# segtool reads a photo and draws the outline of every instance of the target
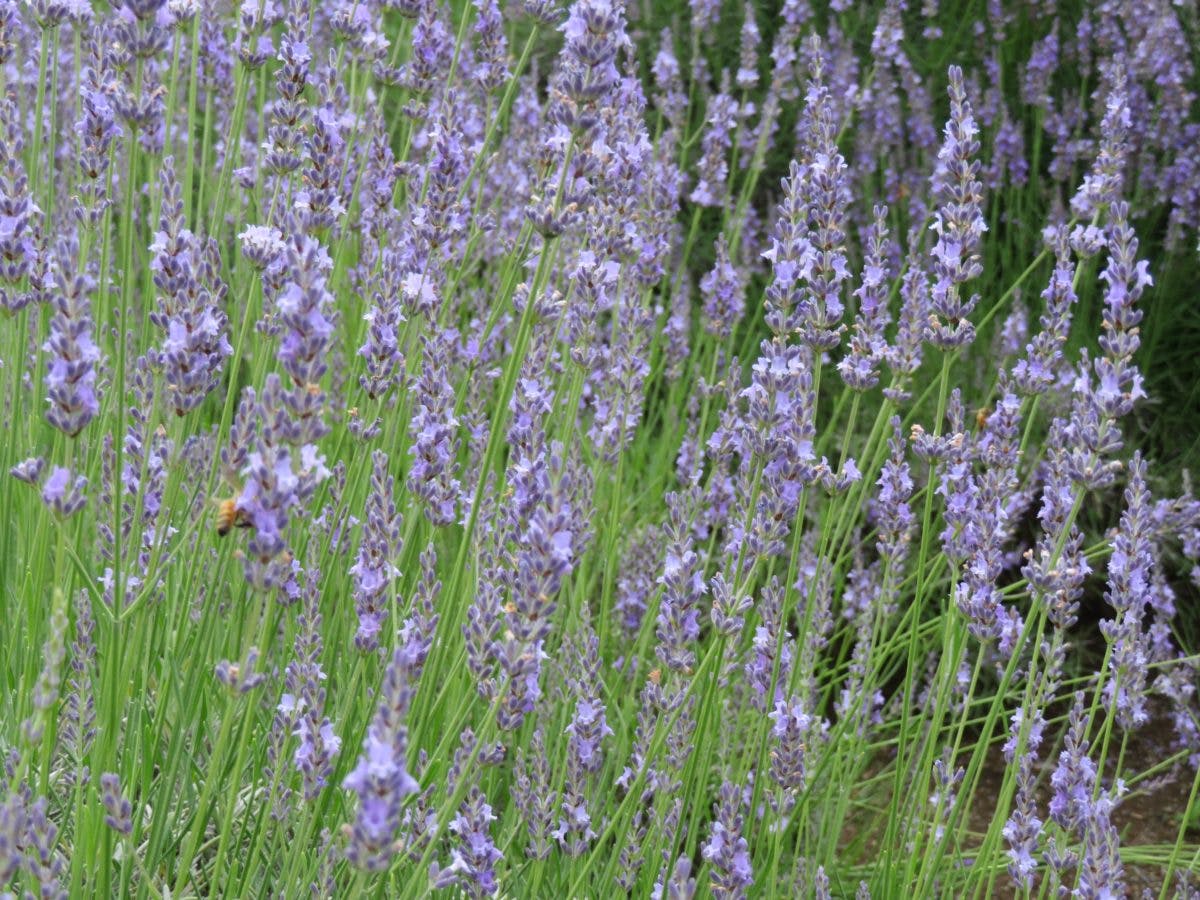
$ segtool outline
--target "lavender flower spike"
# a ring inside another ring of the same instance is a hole
[[[159,296],[159,307],[150,314],[150,320],[166,333],[158,359],[166,377],[169,401],[177,415],[183,415],[198,406],[220,381],[223,362],[233,353],[227,336],[228,322],[222,307],[227,288],[216,274],[220,268],[215,241],[204,243],[184,225],[182,192],[175,175],[173,159],[167,156],[163,161],[161,175],[163,194],[160,227],[150,248],[153,254],[150,267]]]
[[[325,715],[326,691],[323,685],[326,676],[320,664],[322,642],[320,633],[319,590],[320,571],[310,565],[304,574],[302,593],[304,598],[295,645],[296,657],[287,667],[285,678],[288,692],[281,701],[294,706],[298,714],[294,733],[301,739],[294,753],[294,764],[303,776],[304,798],[311,801],[318,797],[333,771],[333,761],[341,746],[341,740],[334,732],[331,720]]]
[[[983,186],[979,179],[980,161],[974,158],[979,151],[978,128],[966,94],[962,70],[955,65],[949,68],[951,114],[932,180],[932,186],[938,205],[931,228],[938,237],[933,249],[934,279],[932,287],[933,314],[927,338],[941,349],[948,351],[972,343],[975,335],[974,326],[967,320],[977,301],[977,297],[961,297],[961,286],[983,272],[979,248],[983,232],[988,230],[982,214]]]
[[[741,812],[742,792],[738,785],[725,781],[720,790],[720,798],[708,841],[701,847],[703,858],[712,865],[711,884],[713,896],[721,900],[739,900],[746,896],[746,891],[753,882],[752,871],[747,840],[742,835],[743,816]]]
[[[367,733],[357,765],[344,780],[343,787],[358,794],[359,808],[354,822],[345,826],[347,842],[346,856],[352,864],[368,871],[380,871],[386,868],[395,852],[394,845],[401,821],[404,799],[419,790],[419,786],[408,770],[408,732],[405,722],[412,694],[409,684],[409,660],[402,648],[397,648],[387,668],[379,695],[380,701]]]
[[[59,517],[65,519],[73,515],[86,505],[87,498],[84,492],[88,483],[86,477],[79,475],[72,480],[71,472],[63,467],[54,467],[43,485],[41,495],[44,504]]]
[[[361,650],[369,652],[377,649],[382,625],[387,614],[389,585],[399,572],[392,559],[399,550],[401,518],[393,498],[395,481],[388,472],[388,456],[378,449],[372,455],[371,491],[367,499],[362,541],[354,564],[349,571],[353,580],[355,605],[359,621],[354,643]]]
[[[77,239],[60,241],[55,257],[53,300],[55,311],[43,350],[51,355],[45,378],[48,404],[47,419],[54,427],[74,438],[97,414],[100,407],[96,389],[96,364],[100,357],[100,351],[93,339],[93,324],[89,294],[95,289],[95,281],[85,273],[75,271],[75,261],[79,255]]]
[[[122,794],[119,776],[114,773],[103,773],[100,779],[102,794],[102,802],[106,812],[105,819],[105,824],[119,833],[127,836],[131,834],[133,828],[131,818],[132,806],[129,800]]]

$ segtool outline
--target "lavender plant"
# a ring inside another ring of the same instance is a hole
[[[1187,321],[1200,215],[1195,8],[1184,2],[993,0],[965,11],[951,4],[570,0],[287,0],[0,0],[0,610],[0,896],[653,897],[1193,896],[1200,887],[1200,697],[1200,505],[1190,486],[1186,440],[1150,423],[1198,368],[1158,352]]]

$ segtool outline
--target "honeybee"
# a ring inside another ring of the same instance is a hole
[[[977,429],[982,431],[986,426],[988,419],[992,412],[990,407],[984,406],[977,410],[975,416]]]
[[[233,528],[246,528],[251,527],[252,523],[247,512],[238,506],[237,498],[232,497],[219,501],[216,518],[216,528],[218,536],[223,537]]]

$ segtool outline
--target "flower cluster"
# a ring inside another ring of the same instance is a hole
[[[1159,0],[820,3],[590,0],[236,0],[0,0],[0,602],[5,665],[0,666],[0,895],[628,897],[1118,896],[1139,886],[1194,896],[1200,719],[1195,589],[1200,583],[1200,506],[1190,481],[1197,357],[1187,292],[1200,220],[1200,106],[1192,4]]]

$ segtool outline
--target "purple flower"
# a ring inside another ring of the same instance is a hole
[[[963,575],[954,592],[959,610],[967,617],[969,630],[979,641],[998,639],[1001,652],[1009,652],[1020,631],[1020,616],[1012,607],[1004,608],[996,582],[1006,564],[1003,549],[1013,529],[1008,505],[1018,486],[1020,402],[1014,394],[1006,393],[998,401],[973,449],[964,442],[955,442],[960,449],[951,451],[938,490],[946,499],[946,527],[942,538],[948,556],[963,559]],[[970,471],[970,458],[973,454],[982,465],[979,474]]]
[[[32,14],[40,28],[47,29],[58,26],[65,22],[79,24],[91,20],[93,13],[89,0],[40,0],[30,4]]]
[[[805,173],[804,184],[811,224],[808,240],[811,255],[799,272],[801,279],[807,283],[800,300],[800,339],[816,351],[829,350],[838,345],[843,327],[839,324],[843,314],[842,285],[850,276],[846,257],[845,234],[847,212],[851,198],[846,164],[836,144],[837,124],[830,91],[823,81],[819,47],[814,37],[812,72],[805,99],[805,113],[809,120],[807,139],[810,162]]]
[[[343,787],[358,794],[359,806],[355,821],[347,827],[347,857],[353,865],[368,871],[380,871],[386,868],[395,852],[395,843],[405,799],[419,790],[419,785],[408,771],[408,732],[405,722],[412,694],[409,684],[408,660],[402,648],[397,648],[385,671],[379,694],[379,704],[370,724],[357,765],[343,781]]]
[[[1125,165],[1130,152],[1128,137],[1132,119],[1128,101],[1125,70],[1120,62],[1112,62],[1112,81],[1105,104],[1106,112],[1100,126],[1100,150],[1091,170],[1070,202],[1071,209],[1076,218],[1085,220],[1097,215],[1106,206],[1119,199],[1122,193]]]
[[[1100,416],[1115,419],[1128,414],[1137,400],[1145,396],[1140,372],[1132,359],[1140,345],[1139,324],[1144,314],[1135,305],[1146,287],[1153,284],[1146,260],[1137,260],[1138,241],[1127,220],[1129,206],[1122,201],[1111,204],[1108,237],[1109,260],[1099,277],[1106,282],[1105,307],[1102,324],[1103,332],[1099,340],[1104,356],[1096,360],[1094,366],[1099,383],[1092,396]]]
[[[664,28],[660,34],[657,53],[651,66],[651,73],[658,92],[654,99],[657,107],[668,121],[677,129],[681,127],[683,114],[687,106],[687,96],[683,86],[679,63],[673,48],[674,34],[670,28]]]
[[[46,638],[42,646],[43,664],[31,692],[32,714],[20,723],[20,734],[30,753],[35,753],[43,738],[46,724],[52,720],[52,711],[56,709],[61,693],[63,666],[66,656],[65,638],[68,625],[66,603],[61,591],[56,588],[53,595]]]
[[[756,20],[754,4],[747,2],[744,7],[744,14],[739,55],[739,66],[735,78],[738,87],[744,90],[752,90],[757,84],[759,79],[758,66],[758,54],[761,41],[761,35]]]
[[[436,578],[437,566],[437,555],[432,538],[419,557],[419,576],[416,588],[411,599],[411,612],[401,625],[397,636],[409,667],[410,680],[415,681],[419,678],[433,643],[439,616],[434,612],[443,584]]]
[[[697,181],[689,197],[692,202],[707,207],[721,206],[724,202],[728,178],[727,152],[731,144],[731,136],[736,126],[738,113],[738,103],[726,93],[718,93],[710,99],[706,113],[707,126],[701,140],[701,157],[697,164]]]
[[[250,647],[243,662],[239,663],[226,660],[219,661],[214,668],[214,675],[231,693],[242,695],[246,694],[263,684],[267,680],[267,675],[255,671],[260,652],[257,647]]]
[[[665,887],[661,884],[656,883],[651,894],[652,900],[693,900],[696,892],[697,883],[695,878],[691,877],[691,860],[682,855],[675,862]]]
[[[499,642],[501,624],[504,614],[501,604],[504,572],[492,554],[488,553],[480,562],[481,572],[472,603],[467,609],[466,622],[461,628],[467,647],[467,665],[475,681],[476,688],[482,697],[490,701],[494,698],[497,691],[496,664],[499,654]]]
[[[412,461],[408,473],[407,487],[422,500],[425,515],[434,525],[450,525],[457,517],[457,506],[460,484],[455,476],[458,466],[458,436],[459,420],[455,413],[455,395],[450,373],[453,333],[438,331],[425,338],[422,356],[422,369],[412,385],[412,404],[414,409],[410,423]]]
[[[412,48],[411,57],[404,76],[404,85],[416,93],[428,93],[436,87],[439,80],[449,68],[454,54],[455,42],[454,34],[450,31],[443,17],[445,11],[439,3],[418,3],[417,23],[412,28]]]
[[[1108,588],[1104,598],[1115,611],[1114,617],[1100,622],[1100,630],[1111,643],[1108,678],[1104,684],[1104,696],[1114,714],[1117,724],[1126,729],[1138,728],[1149,720],[1147,702],[1149,666],[1153,653],[1144,625],[1147,602],[1152,592],[1151,582],[1156,567],[1151,532],[1151,499],[1145,482],[1146,464],[1138,452],[1129,464],[1130,479],[1125,492],[1126,506],[1114,538],[1108,564]]]
[[[1073,306],[1077,300],[1073,284],[1076,269],[1072,262],[1066,229],[1060,227],[1051,234],[1057,261],[1049,284],[1041,295],[1045,301],[1045,310],[1040,319],[1042,329],[1026,347],[1026,356],[1015,364],[1013,371],[1014,384],[1023,394],[1039,394],[1045,392],[1055,381],[1062,362],[1062,347],[1068,338]]]
[[[18,868],[24,869],[28,876],[28,884],[36,886],[36,891],[28,891],[35,896],[53,898],[66,897],[63,885],[67,867],[65,855],[57,850],[59,828],[50,817],[48,801],[44,796],[30,802],[31,795],[26,787],[25,792],[10,791],[8,802],[0,807],[0,840],[6,845],[0,859],[0,877],[7,886]]]
[[[1083,535],[1075,525],[1064,535],[1067,516],[1074,502],[1071,477],[1069,469],[1071,459],[1065,442],[1069,440],[1064,421],[1055,419],[1046,445],[1056,449],[1049,456],[1039,515],[1043,531],[1021,571],[1039,598],[1046,604],[1049,620],[1058,627],[1067,628],[1075,622],[1083,583],[1091,570],[1082,552]],[[1061,541],[1062,551],[1057,550]]]
[[[736,638],[741,632],[744,622],[744,615],[752,608],[752,601],[749,596],[735,597],[731,588],[721,573],[717,573],[711,580],[712,602],[711,618],[717,631],[724,636]]]
[[[618,455],[635,437],[641,418],[650,368],[648,358],[654,322],[653,314],[643,305],[635,301],[636,292],[627,291],[621,293],[620,304],[613,314],[624,323],[610,344],[599,351],[593,365],[598,371],[594,372],[591,402],[595,411],[588,435],[596,446],[596,452],[611,464],[616,465]]]
[[[132,806],[129,800],[122,794],[119,776],[114,773],[103,773],[100,778],[101,792],[101,800],[106,813],[104,821],[106,825],[121,834],[127,836],[132,833],[133,826],[131,817],[132,811]]]
[[[1043,823],[1036,815],[1036,781],[1033,770],[1033,753],[1031,747],[1031,752],[1022,757],[1018,768],[1016,806],[1002,830],[1002,834],[1009,846],[1007,853],[1010,860],[1008,871],[1019,887],[1031,889],[1037,865],[1035,854]]]
[[[880,554],[896,564],[901,563],[907,554],[915,520],[909,503],[914,485],[905,455],[905,443],[901,428],[901,420],[897,415],[891,419],[892,436],[889,440],[889,459],[884,463],[877,483],[879,490],[876,500],[875,515],[878,522],[878,543]]]
[[[832,895],[830,889],[830,882],[823,866],[817,866],[816,872],[813,879],[814,896],[815,900],[832,900]]]
[[[305,436],[305,428],[294,421],[284,403],[284,392],[278,376],[271,372],[258,398],[248,388],[241,402],[247,406],[247,423],[257,420],[253,433],[244,435],[249,445],[243,458],[240,446],[228,457],[231,463],[235,457],[245,459],[242,468],[243,488],[237,500],[238,508],[244,511],[253,526],[245,562],[247,579],[259,587],[280,587],[287,578],[286,531],[295,507],[302,507],[316,488],[330,473],[314,445],[305,443],[295,450],[287,444]],[[239,442],[244,438],[240,427],[236,434]]]
[[[282,256],[286,249],[282,233],[277,229],[269,226],[249,225],[238,235],[245,256],[256,268],[263,269],[270,265]]]
[[[276,298],[276,306],[284,334],[278,354],[278,359],[285,373],[289,375],[293,385],[281,395],[291,414],[294,431],[293,443],[305,443],[317,440],[329,431],[323,419],[324,395],[317,384],[328,369],[328,352],[335,326],[328,316],[333,306],[333,298],[326,285],[333,263],[325,248],[313,238],[296,230],[286,242],[286,251],[282,260],[283,284]]]
[[[721,340],[728,340],[737,324],[741,320],[745,307],[745,288],[744,279],[730,261],[726,235],[720,234],[715,242],[716,259],[713,269],[701,278],[699,285],[701,294],[704,299],[704,328],[708,333]]]
[[[175,175],[173,160],[169,155],[163,160],[161,174],[163,193],[160,227],[150,248],[153,253],[150,268],[159,295],[157,308],[150,313],[150,321],[166,332],[158,359],[166,378],[168,399],[178,416],[196,408],[221,380],[223,361],[233,353],[227,336],[228,322],[222,307],[228,289],[218,276],[220,262],[214,240],[203,243],[189,230],[184,228],[182,191]]]
[[[451,863],[444,867],[435,862],[430,867],[430,878],[436,889],[456,885],[463,889],[469,897],[476,898],[493,895],[499,888],[494,865],[503,857],[491,838],[489,824],[497,819],[486,797],[477,784],[472,784],[465,799],[449,827],[457,839],[451,851]],[[503,749],[499,744],[492,747],[477,747],[477,740],[471,729],[463,732],[447,782],[450,795],[456,791],[460,780],[467,775],[465,768],[472,755],[478,750],[477,761],[482,765],[498,763],[503,757]],[[473,777],[480,777],[477,766]]]
[[[91,609],[92,600],[85,591],[79,591],[75,598],[75,637],[70,649],[70,674],[59,726],[59,739],[67,754],[74,759],[84,759],[90,751],[97,732],[96,725],[95,690],[97,675],[95,624]],[[88,769],[81,767],[67,773],[72,784],[89,777]]]
[[[371,490],[367,497],[362,538],[354,564],[351,569],[355,607],[359,622],[354,644],[362,651],[369,652],[379,648],[379,637],[389,604],[389,587],[399,572],[393,561],[399,551],[401,518],[394,501],[394,480],[388,473],[388,457],[382,450],[372,452]]]
[[[691,24],[692,32],[699,38],[707,43],[711,38],[710,31],[718,24],[720,17],[720,0],[690,0],[689,5],[691,9]]]
[[[1047,109],[1051,107],[1052,102],[1049,91],[1052,78],[1059,65],[1059,51],[1058,22],[1056,18],[1049,33],[1033,44],[1030,57],[1025,67],[1021,88],[1021,98],[1024,103]]]
[[[305,144],[309,164],[304,173],[304,189],[297,192],[293,199],[293,208],[303,229],[309,232],[320,232],[337,227],[347,209],[342,194],[342,175],[344,167],[345,138],[341,135],[342,121],[330,103],[326,103],[315,110],[310,123],[310,135]],[[313,285],[314,294],[319,294],[321,289]],[[306,256],[310,251],[306,247],[303,252]],[[303,285],[305,291],[310,289],[308,285]],[[309,267],[309,277],[313,274]]]
[[[886,254],[888,249],[887,210],[886,206],[875,206],[874,218],[869,235],[867,256],[864,262],[861,286],[854,292],[859,301],[859,311],[855,318],[849,352],[838,364],[838,370],[846,384],[854,390],[866,390],[878,384],[878,367],[888,351],[883,331],[891,319],[888,309],[889,272]]]
[[[488,832],[489,824],[496,818],[484,795],[477,789],[473,789],[466,803],[450,824],[450,831],[457,835],[459,846],[453,850],[451,864],[443,869],[434,866],[430,877],[438,888],[457,884],[463,887],[469,897],[491,896],[497,892],[498,884],[494,866],[504,856],[496,847]]]
[[[294,733],[300,740],[295,750],[293,760],[303,779],[305,800],[315,801],[333,773],[333,759],[340,751],[341,741],[334,732],[331,720],[324,715],[326,691],[322,684],[326,677],[320,663],[322,649],[319,581],[321,573],[311,565],[303,574],[303,585],[300,590],[303,600],[295,643],[296,658],[285,669],[285,681],[289,694],[284,695],[284,702],[294,707],[297,715]]]
[[[60,240],[55,256],[54,287],[51,297],[55,312],[50,324],[50,334],[42,349],[50,354],[45,379],[48,405],[46,418],[52,425],[69,436],[75,437],[99,411],[99,399],[96,392],[96,364],[102,355],[93,338],[93,323],[89,296],[96,286],[94,280],[86,274],[75,272],[75,262],[79,254],[77,239]]]
[[[496,0],[472,0],[476,11],[474,29],[475,36],[477,41],[475,67],[472,77],[483,91],[492,92],[503,86],[509,77],[507,62],[507,42],[500,10]]]
[[[515,782],[511,792],[514,804],[524,820],[529,839],[525,849],[526,856],[531,859],[546,860],[554,848],[552,838],[554,810],[557,802],[557,792],[550,787],[550,767],[541,730],[537,728],[532,735],[528,748],[518,747],[514,776]]]
[[[40,210],[34,202],[22,158],[25,141],[17,104],[7,95],[0,103],[0,307],[12,312],[23,309],[35,296],[29,291],[15,289],[29,275],[37,255],[36,238]],[[0,36],[0,45],[6,41]]]
[[[74,478],[68,469],[60,466],[54,466],[42,487],[41,495],[43,503],[59,517],[67,518],[73,515],[86,505],[87,497],[84,492],[88,483],[86,478],[81,475]]]
[[[725,552],[748,568],[756,558],[780,555],[786,551],[786,537],[805,488],[830,474],[826,460],[816,460],[814,451],[816,398],[812,386],[812,351],[804,344],[791,344],[778,336],[762,342],[759,357],[752,368],[750,385],[740,392],[745,402],[745,413],[732,421],[729,430],[723,424],[709,440],[709,450],[716,453],[726,440],[744,457],[754,455],[753,466],[761,466],[762,484],[754,510],[741,509],[736,513],[725,544]],[[741,506],[750,502],[752,496],[747,489],[740,499]]]
[[[1096,778],[1096,766],[1088,756],[1089,743],[1084,736],[1087,729],[1083,692],[1076,692],[1069,718],[1069,725],[1063,748],[1059,755],[1057,764],[1050,780],[1054,793],[1049,805],[1050,817],[1060,826],[1071,829],[1081,826],[1088,816],[1092,805],[1092,793]]]
[[[1096,784],[1098,776],[1096,766],[1088,756],[1089,743],[1085,738],[1087,727],[1083,692],[1076,692],[1069,718],[1064,746],[1050,781],[1055,791],[1049,805],[1051,819],[1083,842],[1078,862],[1079,868],[1080,896],[1099,898],[1124,896],[1117,830],[1111,823],[1111,814],[1124,790],[1124,785],[1119,780],[1112,791],[1098,791]]]
[[[887,363],[900,385],[885,390],[884,394],[894,402],[902,402],[909,396],[904,382],[918,371],[923,357],[923,335],[928,322],[930,307],[929,282],[918,255],[910,254],[905,264],[905,271],[901,281],[901,306],[897,324],[896,336],[885,357]]]
[[[742,835],[743,817],[741,810],[743,793],[738,786],[730,782],[724,782],[721,787],[715,817],[710,827],[709,839],[701,846],[702,857],[712,865],[710,885],[714,897],[729,900],[745,897],[747,888],[754,884],[748,843]]]
[[[811,268],[814,252],[806,232],[806,226],[809,213],[804,191],[805,171],[798,162],[792,161],[788,176],[783,182],[783,198],[779,205],[775,227],[769,249],[761,255],[772,264],[772,276],[765,293],[766,323],[775,335],[782,335],[792,330],[797,324],[797,307],[800,302],[800,278],[803,271]]]
[[[591,826],[586,797],[590,783],[603,764],[602,745],[604,738],[614,733],[606,721],[604,705],[600,697],[600,678],[599,639],[593,634],[588,634],[570,647],[571,653],[580,655],[580,675],[569,679],[576,698],[574,717],[565,730],[568,735],[567,775],[562,798],[562,816],[553,834],[569,856],[577,857],[586,852],[595,833]]]
[[[665,555],[659,583],[662,587],[656,633],[658,641],[655,652],[664,665],[676,671],[690,672],[695,663],[694,647],[699,638],[699,603],[706,590],[703,571],[693,547],[688,511],[688,497],[671,493],[665,497],[670,514],[667,524]]]
[[[565,65],[575,65],[583,68],[585,83],[578,86],[581,94],[586,90],[593,95],[616,80],[617,72],[614,63],[617,51],[630,43],[624,32],[624,10],[609,0],[578,0],[572,5],[567,19],[560,29],[566,38],[561,56]]]
[[[974,327],[967,318],[975,306],[977,297],[963,298],[960,286],[982,274],[979,248],[983,232],[987,230],[982,211],[983,189],[978,177],[981,162],[974,158],[979,151],[978,128],[967,98],[961,68],[952,65],[949,70],[949,89],[952,116],[945,126],[945,135],[931,183],[938,204],[931,227],[938,238],[932,251],[934,281],[931,290],[931,304],[934,316],[929,327],[929,340],[944,351],[962,347],[974,340]]]
[[[266,153],[263,162],[266,171],[279,175],[294,172],[302,163],[299,147],[300,135],[309,115],[303,96],[312,56],[306,36],[310,26],[301,4],[289,4],[286,30],[280,40],[278,59],[281,64],[275,74],[276,88],[280,97],[270,105],[270,124],[267,130]]]
[[[657,527],[652,527],[635,536],[623,554],[616,586],[616,598],[613,608],[613,613],[622,632],[630,638],[635,637],[640,629],[649,601],[654,592],[659,545],[661,535]]]
[[[556,596],[564,578],[573,570],[579,543],[581,522],[576,520],[571,501],[572,477],[562,456],[562,446],[556,445],[550,448],[545,472],[546,482],[539,490],[529,508],[513,526],[515,533],[515,570],[511,579],[510,600],[505,610],[509,633],[498,650],[501,666],[509,676],[509,694],[500,715],[501,728],[514,729],[532,709],[541,692],[540,677],[545,654],[542,646],[550,633],[556,607]]]
[[[942,757],[934,761],[934,790],[929,799],[930,805],[935,809],[934,816],[937,823],[935,829],[936,840],[940,842],[944,834],[944,822],[956,806],[957,800],[957,787],[961,783],[964,773],[964,768],[952,769],[950,762],[950,748],[946,747]]]
[[[783,688],[790,678],[795,650],[795,643],[782,620],[781,604],[783,597],[782,587],[776,578],[764,588],[760,601],[760,615],[763,623],[755,627],[755,633],[744,669],[745,679],[751,690],[750,700],[756,710],[764,712],[782,702],[784,694]],[[778,664],[778,678],[774,677]]]
[[[789,699],[776,701],[774,710],[767,715],[773,722],[771,731],[775,744],[772,753],[771,773],[776,782],[788,792],[803,791],[807,780],[807,755],[810,735],[815,725],[815,718],[805,711],[804,703],[799,697],[793,696]]]
[[[31,485],[37,485],[45,464],[44,457],[31,457],[10,468],[10,475],[18,480]]]

